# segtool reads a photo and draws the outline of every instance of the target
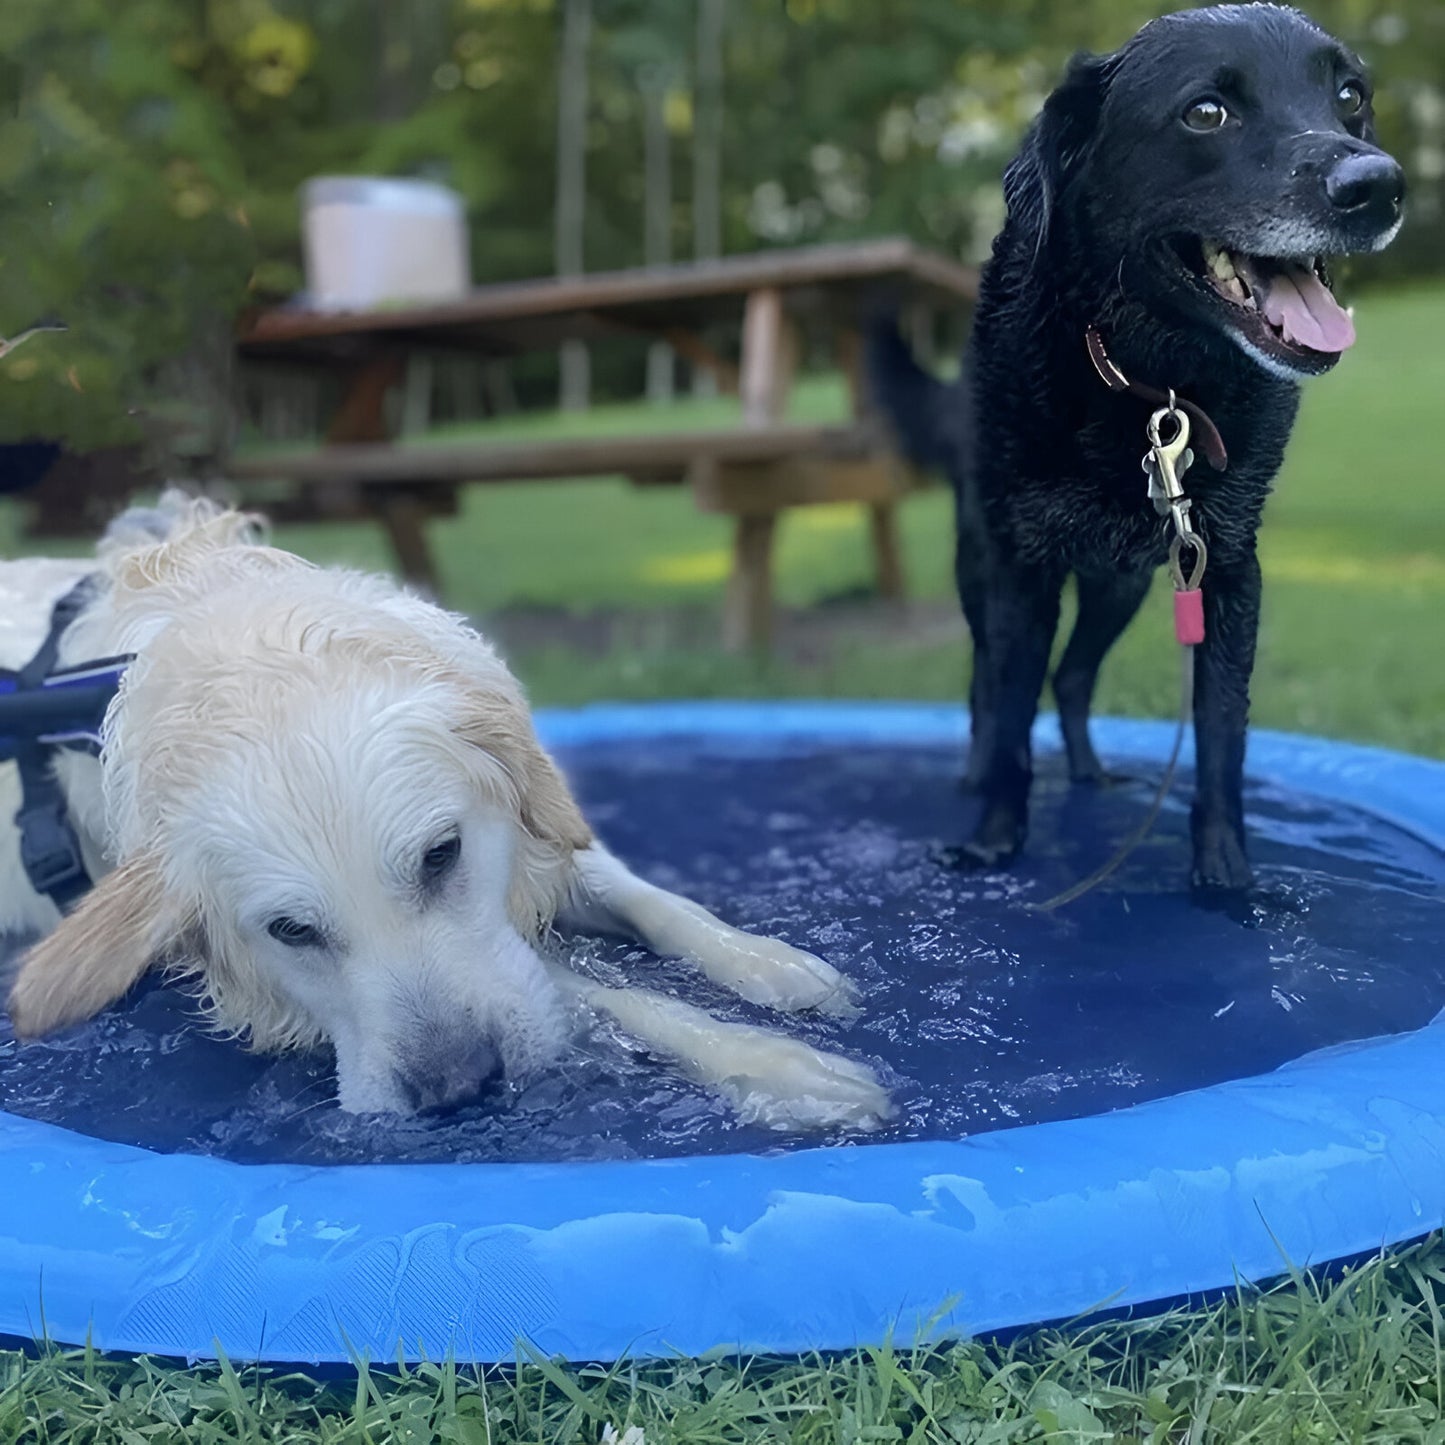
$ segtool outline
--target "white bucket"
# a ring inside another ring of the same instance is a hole
[[[303,237],[308,304],[322,310],[363,310],[391,305],[455,300],[470,288],[469,243],[462,200],[455,192],[429,181],[359,177],[317,177],[302,187]]]

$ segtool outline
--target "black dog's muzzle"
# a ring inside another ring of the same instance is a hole
[[[1400,219],[1405,191],[1404,170],[1385,152],[1372,150],[1348,153],[1336,161],[1324,174],[1324,188],[1327,199],[1332,208],[1353,227],[1378,231],[1388,230]]]

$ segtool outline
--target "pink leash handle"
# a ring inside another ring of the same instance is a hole
[[[1205,637],[1205,626],[1202,590],[1195,588],[1174,591],[1174,617],[1176,637],[1182,646],[1195,646],[1201,644]]]

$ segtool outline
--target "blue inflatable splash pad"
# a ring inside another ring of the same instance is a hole
[[[1260,898],[1231,912],[1204,911],[1187,898],[1187,775],[1149,840],[1107,884],[1055,916],[1027,909],[1093,868],[1146,809],[1173,731],[1162,723],[1102,722],[1100,749],[1131,781],[1105,790],[1068,788],[1045,723],[1031,853],[1010,875],[967,876],[942,861],[976,806],[958,788],[966,721],[959,709],[886,705],[711,705],[597,708],[538,719],[601,835],[637,870],[744,925],[817,950],[859,981],[865,1012],[853,1025],[800,1017],[782,1026],[875,1063],[894,1090],[899,1117],[878,1135],[796,1138],[737,1123],[721,1105],[601,1027],[546,1077],[450,1114],[403,1121],[342,1115],[332,1101],[327,1057],[256,1058],[200,1031],[177,993],[151,986],[84,1028],[23,1050],[0,1030],[0,1331],[120,1350],[316,1362],[421,1355],[509,1361],[519,1340],[578,1361],[710,1350],[797,1351],[940,1333],[974,1333],[1178,1297],[1354,1254],[1438,1228],[1445,1203],[1445,861],[1445,764],[1265,732],[1251,738],[1249,812]],[[769,1017],[626,944],[567,940],[578,968],[676,990],[728,1017]]]

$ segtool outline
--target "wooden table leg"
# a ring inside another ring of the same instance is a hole
[[[403,491],[386,490],[378,493],[372,501],[372,507],[387,534],[405,581],[424,595],[434,599],[440,597],[440,582],[425,529],[429,511],[418,498]]]
[[[798,332],[785,310],[781,291],[769,287],[750,294],[746,301],[738,382],[745,426],[764,426],[784,420],[798,358]],[[747,513],[736,517],[733,563],[724,609],[723,642],[729,652],[750,648],[765,653],[772,641],[772,557],[777,515]]]
[[[739,369],[724,357],[699,334],[680,328],[668,328],[661,333],[674,350],[694,367],[705,371],[714,377],[719,391],[727,395],[736,395],[739,391]]]
[[[761,426],[783,421],[800,350],[796,328],[785,311],[781,292],[775,289],[763,289],[749,294],[745,306],[739,386],[745,426]]]
[[[777,518],[774,514],[739,516],[736,521],[732,572],[729,579],[724,609],[723,638],[725,649],[735,652],[747,649],[766,651],[771,642],[772,622],[772,550]]]
[[[425,530],[429,510],[416,496],[399,489],[359,489],[359,498],[366,511],[374,515],[387,534],[400,573],[408,584],[432,598],[441,597],[439,575]],[[405,363],[399,355],[378,357],[353,368],[341,403],[328,428],[327,441],[332,444],[385,443],[391,440],[384,407],[388,393],[405,379]]]
[[[877,415],[866,373],[866,361],[864,341],[859,332],[851,326],[841,326],[837,332],[835,346],[837,358],[848,389],[850,414],[856,422]]]
[[[405,364],[399,356],[387,356],[371,360],[354,367],[348,380],[342,400],[328,427],[326,440],[332,444],[384,442],[390,439],[385,417],[385,400],[389,391],[403,380]]]
[[[902,601],[906,594],[903,562],[898,530],[898,503],[889,501],[871,504],[869,509],[872,547],[874,558],[876,587],[881,597],[889,601]]]

